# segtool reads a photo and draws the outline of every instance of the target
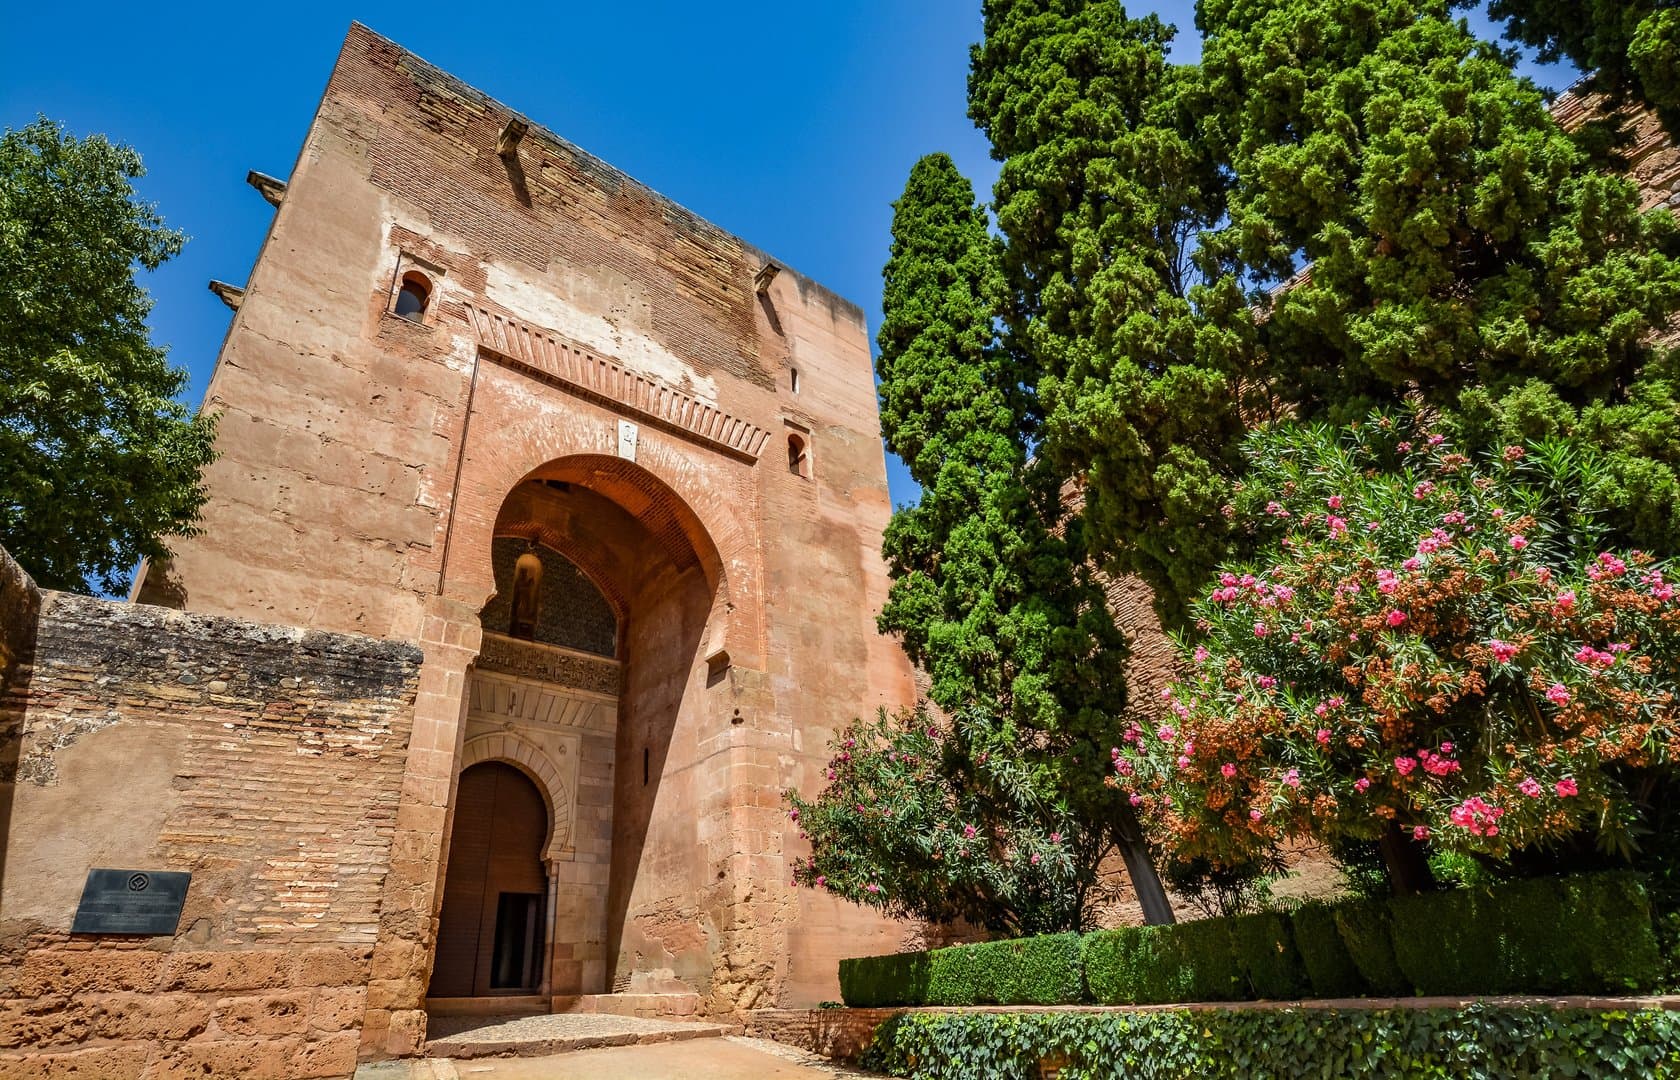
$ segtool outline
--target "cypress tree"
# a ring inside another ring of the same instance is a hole
[[[1667,550],[1680,545],[1680,363],[1652,339],[1680,302],[1673,215],[1639,212],[1635,185],[1605,171],[1551,119],[1539,90],[1513,74],[1511,54],[1476,40],[1443,0],[1204,0],[1197,9],[1205,47],[1199,64],[1174,66],[1165,59],[1174,31],[1153,17],[1130,19],[1115,0],[987,0],[984,41],[973,51],[969,108],[1003,165],[995,193],[1006,286],[1007,339],[1040,396],[1040,453],[1083,487],[1091,544],[1110,570],[1139,573],[1154,589],[1163,620],[1177,626],[1214,565],[1247,542],[1231,530],[1227,508],[1243,469],[1235,447],[1249,426],[1284,416],[1346,422],[1398,401],[1422,399],[1469,448],[1550,435],[1575,436],[1605,450],[1607,466],[1596,495],[1630,545]]]
[[[1036,409],[1030,383],[1017,354],[999,342],[996,317],[1004,292],[996,244],[970,185],[946,154],[933,154],[916,163],[894,211],[892,252],[884,270],[884,311],[878,367],[885,439],[922,488],[919,503],[898,510],[887,530],[885,549],[893,584],[879,623],[931,677],[931,700],[950,712],[983,704],[997,711],[997,725],[969,725],[958,732],[987,733],[967,751],[976,756],[1017,755],[1048,799],[1064,794],[1089,829],[1114,830],[1148,888],[1153,873],[1129,810],[1093,767],[1106,753],[1103,740],[1125,705],[1126,641],[1113,621],[1084,540],[1084,524],[1067,509],[1057,473],[1029,455]],[[1084,844],[1082,849],[1099,857],[1104,846]]]

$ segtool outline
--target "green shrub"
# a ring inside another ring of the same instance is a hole
[[[1080,1003],[1084,984],[1080,957],[1082,938],[1078,933],[1067,933],[1029,938],[953,946],[927,952],[842,962],[842,993],[848,1005],[863,1006],[865,996],[872,1005],[1047,1005]],[[909,983],[902,992],[879,985],[878,981],[904,977]]]
[[[1421,994],[1584,993],[1651,989],[1661,977],[1661,964],[1648,901],[1635,875],[1615,873],[1511,882],[1489,888],[1463,889],[1391,900],[1395,958],[1413,986]]]
[[[1392,918],[1388,900],[1373,899],[1338,905],[1334,910],[1334,923],[1369,994],[1384,996],[1403,996],[1412,994],[1412,986],[1396,960],[1393,941]]]
[[[1232,948],[1238,970],[1243,974],[1252,998],[1264,1000],[1285,1000],[1305,997],[1311,989],[1308,973],[1291,934],[1288,917],[1278,912],[1263,912],[1230,919]]]
[[[1093,1000],[1104,1004],[1155,1004],[1184,1002],[1236,1000],[1247,989],[1233,951],[1230,920],[1210,919],[1171,925],[1123,928],[1087,934],[1083,954],[1087,988]]]
[[[1024,1004],[1041,1005],[1074,1004],[1083,1000],[1084,984],[1081,956],[1082,936],[1076,933],[1062,933],[972,947],[986,950],[982,955],[990,970],[991,1001],[998,1004]]]
[[[1680,1075],[1680,1013],[1659,1010],[1613,1011],[1477,1005],[1462,1009],[1313,1010],[1300,1008],[1130,1013],[905,1013],[880,1027],[862,1061],[866,1067],[917,1080],[1037,1080],[1043,1060],[1057,1060],[1064,1080],[1243,1080],[1260,1077],[1410,1078],[1487,1077],[1669,1077]]]
[[[845,959],[839,963],[839,978],[842,1000],[850,1007],[874,1007],[894,1005],[921,1005],[927,1002],[930,969],[929,954],[924,952]]]
[[[988,969],[982,962],[986,945],[963,945],[932,950],[929,954],[929,976],[926,1000],[928,1004],[960,1006],[989,1003],[992,996]]]
[[[1317,998],[1341,998],[1358,996],[1366,993],[1367,987],[1337,926],[1335,909],[1328,904],[1310,903],[1297,908],[1290,916],[1291,934],[1307,975],[1312,994]]]

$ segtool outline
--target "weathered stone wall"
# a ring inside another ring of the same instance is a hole
[[[12,673],[27,656],[31,648],[40,600],[40,594],[34,583],[4,548],[0,548],[0,692],[9,683]],[[0,758],[0,769],[5,766]]]
[[[9,808],[0,871],[0,1077],[344,1076],[354,1068],[409,733],[420,652],[406,645],[46,592],[42,597],[34,646],[0,698],[1,804]],[[190,871],[193,876],[176,934],[150,938],[68,934],[86,873],[91,867]],[[11,614],[15,589],[0,586],[0,601]]]

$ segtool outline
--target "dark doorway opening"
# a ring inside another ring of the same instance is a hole
[[[541,930],[542,894],[501,892],[498,898],[493,950],[491,988],[497,990],[531,990],[540,986],[542,934]]]
[[[548,811],[540,790],[522,771],[502,762],[487,762],[469,767],[460,775],[430,996],[444,998],[534,993],[542,986],[547,881],[540,859],[548,828]]]

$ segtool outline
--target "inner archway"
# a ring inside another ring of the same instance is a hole
[[[541,855],[549,832],[549,812],[542,792],[520,769],[499,760],[470,765],[460,776],[430,993],[432,999],[536,994],[544,980],[548,886]]]
[[[710,629],[727,617],[723,564],[710,537],[686,504],[646,469],[619,459],[580,454],[547,464],[509,491],[482,550],[496,589],[480,612],[482,647],[469,679],[464,738],[468,761],[499,746],[545,787],[555,824],[547,851],[546,977],[542,990],[556,1009],[578,996],[614,992],[704,994],[715,966],[708,930],[720,885],[695,803],[716,793],[703,789],[695,774],[711,752],[703,745]],[[454,881],[456,858],[452,843],[445,877]],[[447,963],[440,935],[438,970]]]

